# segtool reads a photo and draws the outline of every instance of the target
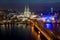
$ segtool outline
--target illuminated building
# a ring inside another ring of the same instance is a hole
[[[24,16],[26,17],[30,17],[31,13],[29,10],[29,5],[27,8],[25,5]]]
[[[25,5],[24,13],[23,11],[22,15],[17,15],[18,20],[22,19],[22,21],[24,21],[28,19],[29,17],[30,19],[31,13],[29,10],[29,6],[26,7]]]
[[[51,13],[53,13],[53,8],[51,8]]]

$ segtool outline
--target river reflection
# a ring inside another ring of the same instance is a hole
[[[30,29],[30,25],[26,24],[18,24],[14,23],[12,24],[0,24],[0,39],[4,40],[2,39],[7,40],[31,40],[31,36]]]

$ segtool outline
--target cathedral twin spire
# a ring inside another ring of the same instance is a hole
[[[29,6],[26,7],[25,5],[25,9],[24,12],[29,12]]]
[[[25,17],[30,17],[31,13],[29,10],[29,6],[26,7],[25,5],[25,8],[24,13]]]

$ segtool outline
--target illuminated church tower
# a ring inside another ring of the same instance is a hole
[[[29,10],[29,6],[26,7],[25,5],[24,16],[26,17],[30,17],[31,13]]]

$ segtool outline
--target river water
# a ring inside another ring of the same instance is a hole
[[[0,40],[32,40],[31,35],[30,29],[30,25],[24,24],[17,24],[19,25],[15,24],[5,24],[1,25],[0,23]]]

